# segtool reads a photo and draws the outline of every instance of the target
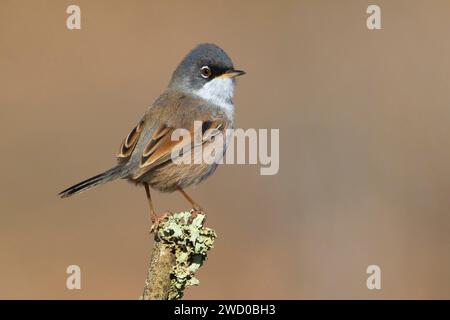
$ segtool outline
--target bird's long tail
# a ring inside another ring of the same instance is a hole
[[[84,191],[99,185],[122,177],[124,172],[123,165],[118,165],[106,171],[70,187],[63,191],[58,194],[62,198],[68,197],[73,195]]]

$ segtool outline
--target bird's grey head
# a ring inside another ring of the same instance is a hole
[[[228,55],[219,47],[213,44],[200,44],[187,55],[177,67],[172,76],[169,86],[171,88],[181,90],[187,93],[193,94],[220,106],[232,105],[232,98],[234,91],[235,81],[235,77],[245,74],[245,72],[239,70],[235,70],[232,62]]]

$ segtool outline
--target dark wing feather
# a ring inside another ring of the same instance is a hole
[[[182,139],[182,135],[179,140],[172,140],[172,134],[176,129],[172,127],[162,126],[156,130],[147,144],[142,154],[139,168],[135,173],[133,178],[138,179],[154,168],[166,162],[171,160],[172,152],[177,148],[176,150],[181,152],[186,149],[191,151],[193,146],[195,136],[194,128],[189,129],[190,139]],[[224,123],[220,120],[213,120],[211,121],[204,121],[202,127],[202,144],[206,143],[212,140],[214,136],[221,132],[225,129]]]
[[[126,162],[130,157],[139,139],[140,135],[142,132],[144,122],[145,121],[141,120],[138,125],[131,130],[131,131],[123,141],[120,147],[119,152],[117,155],[118,161],[120,163]]]

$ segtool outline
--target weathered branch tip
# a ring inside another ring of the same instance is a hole
[[[154,231],[154,235],[155,243],[149,264],[147,278],[145,282],[143,294],[140,299],[149,300],[177,300],[182,298],[184,291],[187,287],[199,284],[199,280],[195,277],[195,273],[202,265],[207,258],[207,253],[211,249],[217,236],[214,230],[204,227],[205,215],[201,212],[197,212],[192,210],[178,213],[169,213],[158,225]]]

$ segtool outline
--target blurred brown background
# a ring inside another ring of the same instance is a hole
[[[214,42],[226,49],[236,65],[249,73],[239,81],[235,98],[238,128],[280,128],[280,172],[274,176],[261,176],[257,165],[223,165],[211,179],[188,191],[209,211],[208,225],[215,228],[220,238],[199,275],[201,286],[187,291],[186,299],[273,298],[277,299],[360,298],[450,298],[450,37],[449,1],[375,1],[382,9],[382,30],[370,31],[366,28],[367,1],[0,1],[0,97],[2,172],[0,183],[0,298],[115,299],[136,299],[142,291],[151,246],[148,211],[144,190],[119,181],[63,201],[56,194],[66,187],[112,166],[118,145],[159,93],[163,91],[176,65],[189,50],[200,42]],[[186,202],[177,194],[154,194],[158,211],[188,209]],[[82,30],[67,31],[65,10],[70,3],[81,6]],[[82,271],[82,290],[66,290],[66,268],[69,264],[78,264]],[[366,268],[375,263],[382,269],[382,290],[366,289]]]

